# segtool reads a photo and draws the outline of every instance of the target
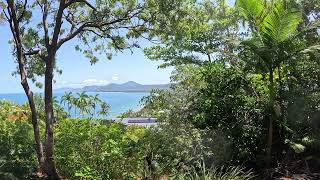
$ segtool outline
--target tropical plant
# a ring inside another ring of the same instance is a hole
[[[74,96],[72,92],[68,92],[70,93],[65,93],[61,98],[61,102],[63,105],[67,104],[68,109],[69,113],[73,107],[74,109],[74,117],[81,117],[83,118],[88,117],[95,118],[97,114],[104,115],[102,116],[106,116],[108,115],[109,105],[101,99],[99,98],[99,94],[92,95],[88,94],[85,92],[80,92],[75,94]],[[97,108],[98,110],[100,107],[100,111],[97,112]],[[76,113],[79,112],[79,114]]]
[[[88,113],[90,105],[89,104],[89,96],[84,92],[80,92],[82,93],[77,93],[78,98],[77,99],[77,105],[79,109],[80,116],[84,117],[86,113],[87,114]]]
[[[56,114],[56,118],[55,121],[61,120],[66,118],[70,116],[64,109],[61,105],[57,99],[58,98],[54,96],[52,102],[53,100],[53,105],[54,113]],[[45,118],[44,112],[45,106],[44,100],[42,95],[40,94],[36,94],[34,97],[35,107],[36,105],[38,118],[39,119],[43,121]]]
[[[105,102],[102,102],[100,105],[100,107],[99,114],[106,117],[108,115],[110,106]]]
[[[100,99],[98,94],[92,96],[91,97],[90,95],[89,100],[90,98],[89,103],[93,109],[94,110],[90,113],[94,118],[96,114],[96,109],[98,105],[98,104],[102,103],[102,100]]]
[[[220,61],[222,60],[233,64],[235,62],[233,52],[237,50],[235,44],[239,42],[240,36],[237,36],[238,26],[237,21],[239,17],[236,10],[233,6],[229,6],[227,0],[219,0],[215,1],[194,1],[197,3],[192,3],[192,1],[184,1],[174,13],[170,13],[162,12],[165,14],[158,17],[157,26],[154,27],[154,33],[160,42],[153,46],[145,48],[144,51],[148,58],[152,60],[161,60],[165,62],[159,67],[176,66],[187,64],[203,65],[209,62]]]
[[[32,178],[34,174],[36,167],[36,157],[34,153],[33,137],[32,126],[30,122],[29,115],[30,111],[28,106],[23,106],[8,102],[9,101],[0,101],[0,154],[0,179],[21,179]]]
[[[269,117],[268,139],[267,146],[267,164],[270,165],[272,158],[272,148],[275,123],[278,123],[279,117],[283,110],[278,108],[283,103],[280,101],[276,101],[277,95],[277,90],[282,89],[282,82],[283,78],[282,69],[287,68],[282,64],[287,61],[294,60],[302,53],[314,51],[319,48],[319,46],[307,47],[297,38],[298,30],[298,26],[302,20],[302,16],[301,11],[293,1],[284,1],[280,0],[278,1],[266,2],[262,0],[237,0],[237,6],[240,10],[241,14],[248,23],[253,36],[248,40],[244,41],[242,44],[246,47],[256,56],[255,67],[261,72],[268,75],[269,89],[268,111],[267,113]],[[279,87],[277,87],[275,74],[276,70],[279,74],[277,81]]]
[[[78,38],[83,45],[76,44],[75,48],[86,55],[92,65],[98,61],[96,52],[106,53],[108,59],[112,59],[112,55],[117,52],[126,49],[134,48],[138,46],[136,42],[130,40],[140,37],[143,33],[147,31],[154,20],[158,3],[164,8],[163,4],[153,0],[145,1],[128,0],[108,1],[101,1],[99,0],[91,2],[84,0],[64,0],[58,1],[54,0],[34,1],[29,0],[19,1],[7,0],[0,2],[1,13],[0,14],[0,20],[6,20],[12,35],[12,39],[11,43],[13,48],[12,54],[18,65],[16,73],[20,75],[20,80],[32,111],[33,122],[37,151],[41,171],[50,178],[61,179],[56,168],[53,151],[54,143],[53,134],[55,118],[52,99],[53,93],[54,72],[62,74],[61,70],[57,69],[56,56],[60,49],[69,41]],[[43,85],[37,81],[38,76],[43,76],[45,107],[46,136],[43,150],[39,132],[36,110],[33,101],[33,94],[28,81],[29,78],[40,87]],[[34,18],[37,13],[40,18]]]
[[[196,168],[192,168],[192,169],[186,172],[181,174],[175,175],[173,179],[184,180],[235,180],[249,180],[254,179],[255,176],[254,176],[252,172],[248,171],[246,171],[242,168],[238,167],[230,167],[224,168],[226,167],[214,168],[206,168],[204,162],[203,164],[200,169],[201,170],[196,170]]]
[[[73,99],[73,95],[72,92],[68,92],[66,93],[61,97],[61,101],[60,102],[65,106],[67,103],[68,112],[70,115],[71,111]]]

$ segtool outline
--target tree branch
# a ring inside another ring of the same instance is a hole
[[[57,47],[59,35],[61,30],[62,22],[63,22],[62,19],[64,9],[67,7],[65,3],[65,0],[60,0],[59,8],[55,19],[56,21],[55,20],[55,25],[54,29],[53,34],[51,45],[51,48],[52,46],[54,50],[55,50],[59,49]],[[52,53],[51,51],[50,53]]]
[[[21,21],[26,11],[27,0],[25,0],[22,13],[21,14],[18,18],[18,22],[22,22]]]
[[[81,2],[86,4],[88,6],[95,11],[98,10],[96,8],[87,1],[85,0],[71,0],[67,3],[66,3],[65,7],[66,5],[65,9],[66,8],[73,4],[73,3],[80,2],[81,4]]]
[[[48,30],[47,15],[48,17],[48,1],[46,0],[44,1],[44,5],[40,5],[42,4],[38,1],[37,1],[43,13],[42,18],[42,23],[44,32],[44,36],[45,44],[46,48],[49,48],[50,44],[50,42]]]
[[[12,19],[10,18],[9,17],[9,16],[3,8],[3,12],[8,22]]]
[[[41,49],[37,49],[39,50],[30,50],[26,52],[23,53],[24,56],[30,56],[37,55],[44,61],[46,61],[46,59],[44,55],[44,53],[43,55]]]
[[[58,49],[66,42],[70,40],[76,36],[81,32],[85,30],[85,28],[97,28],[101,30],[102,27],[110,26],[111,25],[122,22],[122,21],[129,20],[134,17],[140,13],[142,9],[140,9],[140,10],[136,12],[131,15],[127,15],[130,13],[128,11],[125,16],[121,18],[119,18],[109,22],[86,22],[81,25],[81,26],[71,33],[69,33],[66,37],[61,39],[57,44],[57,49]],[[109,27],[108,30],[110,29]]]
[[[31,51],[25,52],[24,55],[28,56],[35,55],[39,54],[40,50],[33,50]]]

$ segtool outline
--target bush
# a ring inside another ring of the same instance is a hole
[[[191,170],[181,174],[179,174],[173,177],[173,179],[182,180],[250,180],[254,178],[254,176],[251,171],[246,171],[242,168],[238,167],[227,167],[229,168],[222,167],[218,168],[206,169],[205,165],[202,165],[201,169],[197,170],[194,168]]]
[[[181,125],[179,127],[171,125],[170,126],[164,125],[147,129],[136,126],[130,126],[126,127],[117,123],[111,123],[105,126],[101,121],[70,119],[60,121],[56,127],[56,140],[55,149],[57,164],[62,174],[72,179],[82,178],[85,179],[112,179],[121,177],[130,179],[143,178],[158,178],[163,175],[173,174],[198,165],[200,161],[211,158],[210,165],[220,162],[226,157],[222,153],[226,151],[226,146],[221,146],[224,142],[217,143],[211,143],[210,149],[204,146],[204,138],[201,132],[189,126]],[[209,139],[205,138],[208,145]],[[216,146],[211,145],[216,144]]]
[[[0,101],[0,153],[0,179],[24,179],[30,176],[35,172],[36,168],[36,160],[34,148],[33,143],[33,132],[31,124],[26,113],[26,108],[10,103],[6,101]]]
[[[69,179],[112,179],[121,178],[126,179],[149,178],[157,179],[164,175],[171,175],[186,171],[198,166],[203,160],[210,166],[224,164],[229,158],[227,151],[229,146],[223,133],[216,131],[200,130],[193,128],[193,126],[182,124],[161,124],[157,127],[147,129],[137,126],[130,126],[126,127],[121,124],[113,122],[106,124],[102,121],[97,121],[90,119],[60,119],[55,126],[55,156],[57,165],[59,170],[63,176]],[[32,176],[36,169],[37,162],[35,157],[33,132],[30,120],[28,118],[28,110],[27,106],[20,106],[12,104],[8,102],[0,102],[0,170],[0,179],[24,179]]]
[[[85,179],[93,177],[97,179],[113,179],[119,177],[133,178],[139,166],[139,158],[136,153],[136,144],[140,137],[144,132],[143,128],[135,127],[126,128],[117,123],[112,123],[109,125],[104,125],[97,121],[88,120],[68,119],[59,122],[56,128],[56,141],[55,148],[57,164],[62,173],[63,174],[72,179],[83,178]]]

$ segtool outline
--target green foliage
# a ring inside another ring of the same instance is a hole
[[[219,168],[207,169],[203,163],[199,171],[193,169],[182,174],[175,175],[173,179],[190,180],[213,180],[211,179],[218,180],[247,180],[254,179],[254,177],[253,173],[249,171],[245,171],[243,168],[237,167],[229,167],[227,168],[223,167]]]
[[[218,143],[221,138],[219,133],[211,137],[213,140],[204,137],[205,132],[201,132],[189,126],[180,127],[166,126],[156,127],[149,129],[134,126],[124,127],[120,124],[112,123],[106,126],[99,121],[81,120],[72,119],[68,120],[60,121],[56,128],[56,136],[57,142],[55,146],[55,150],[58,164],[61,171],[69,177],[95,178],[100,179],[120,177],[128,178],[145,177],[151,177],[156,178],[162,175],[175,173],[181,170],[195,166],[205,157],[211,157],[212,161],[218,164],[219,160],[223,160],[223,156],[227,148],[224,141]],[[205,140],[210,146],[203,146]]]
[[[244,73],[236,69],[226,67],[222,64],[213,64],[203,68],[202,72],[202,76],[205,83],[205,86],[198,91],[198,98],[194,103],[196,113],[191,120],[192,120],[195,125],[202,128],[208,127],[222,130],[228,137],[232,143],[233,149],[234,160],[239,163],[254,160],[252,155],[262,151],[263,147],[261,140],[264,136],[265,132],[263,128],[263,114],[265,106],[263,102],[264,99],[263,92],[259,92],[257,88],[252,84],[253,80]]]
[[[0,101],[0,153],[0,179],[24,179],[32,176],[35,171],[36,167],[36,161],[34,149],[33,144],[33,133],[31,124],[30,124],[28,116],[24,113],[27,111],[24,107],[10,103],[6,101]]]
[[[96,114],[107,116],[109,106],[97,96],[91,96],[83,92],[75,95],[68,93],[63,96],[61,102],[69,111],[74,110],[82,119],[66,119],[69,115],[54,101],[55,112],[58,122],[55,127],[57,164],[62,174],[71,179],[130,179],[147,178],[158,179],[165,175],[183,179],[250,179],[252,174],[245,172],[240,168],[218,168],[222,165],[252,165],[258,168],[264,161],[260,156],[266,152],[267,120],[272,120],[269,140],[274,140],[270,145],[274,150],[273,157],[280,161],[285,158],[284,154],[294,157],[312,154],[319,154],[320,102],[319,75],[320,71],[319,40],[319,32],[320,3],[314,0],[289,1],[237,0],[235,6],[230,6],[224,1],[164,0],[130,1],[96,1],[97,10],[81,2],[69,6],[65,11],[64,22],[70,23],[66,18],[75,22],[85,22],[106,23],[116,19],[120,20],[101,28],[90,28],[77,36],[83,44],[75,46],[77,50],[85,54],[93,64],[98,61],[97,52],[105,54],[109,60],[113,54],[128,48],[139,47],[133,40],[148,31],[147,38],[158,44],[144,50],[147,57],[153,60],[161,60],[165,62],[161,67],[172,65],[176,67],[172,77],[173,87],[168,90],[155,90],[142,100],[144,108],[138,112],[129,111],[120,117],[145,116],[154,116],[158,118],[159,126],[148,129],[133,126],[125,127],[120,124],[93,120]],[[30,125],[28,121],[29,111],[25,106],[13,105],[7,102],[0,102],[0,146],[5,148],[0,150],[0,178],[11,175],[23,179],[34,171],[34,157],[31,153],[32,141]],[[22,28],[23,47],[25,51],[39,48],[38,56],[47,55],[42,22],[38,23],[37,28],[33,28],[32,13],[38,5],[28,5]],[[34,81],[44,73],[44,61],[37,57],[27,57],[26,62],[27,76]],[[54,27],[56,3],[49,3],[48,27],[50,33]],[[44,106],[42,97],[36,97],[36,103],[39,113],[39,119],[44,119]],[[59,38],[68,37],[71,24],[62,26]],[[17,2],[18,12],[22,10],[22,4]],[[6,6],[0,2],[1,9]],[[0,19],[4,18],[1,12]]]
[[[73,107],[74,111],[74,116],[83,117],[81,118],[88,117],[88,116],[93,118],[97,117],[96,115],[97,114],[102,115],[98,117],[107,117],[110,106],[105,102],[101,99],[100,99],[98,94],[94,95],[89,95],[85,92],[78,93],[74,96],[72,92],[69,92],[64,94],[61,98],[61,102],[64,106],[67,105],[68,111],[70,115]],[[101,110],[97,111],[98,107]]]
[[[175,85],[171,90],[165,91],[156,91],[144,99],[145,106],[144,111],[156,116],[161,121],[172,124],[192,124],[201,129],[205,129],[209,128],[215,131],[222,131],[221,137],[227,137],[224,141],[226,146],[230,143],[232,148],[231,153],[232,159],[234,163],[243,163],[257,160],[257,157],[252,155],[262,152],[264,148],[262,139],[266,132],[263,127],[265,106],[265,100],[267,97],[267,86],[258,75],[247,74],[235,68],[226,66],[224,63],[208,63],[206,66],[196,67],[191,66],[179,67],[177,71],[173,77],[176,81]],[[208,136],[214,135],[207,132]],[[212,136],[213,140],[218,137]]]
[[[238,17],[234,7],[229,6],[223,1],[199,1],[193,4],[186,0],[185,2],[180,4],[179,8],[172,13],[166,14],[166,17],[159,16],[158,23],[163,23],[167,26],[162,25],[155,26],[154,29],[156,35],[160,40],[160,45],[156,45],[145,49],[145,53],[150,60],[162,60],[166,62],[159,67],[174,66],[184,64],[196,64],[200,65],[210,61],[219,60],[226,56],[231,58],[225,61],[232,61],[231,52],[235,50],[234,44],[237,44],[240,37],[236,37],[236,30],[238,26],[237,21]]]
[[[171,127],[163,127],[163,129],[156,128],[149,130],[144,138],[144,142],[142,146],[145,152],[145,156],[144,177],[151,177],[156,178],[164,174],[169,174],[176,171],[187,167],[193,164],[195,161],[200,160],[203,154],[202,149],[203,148],[199,142],[201,138],[200,134],[195,129],[193,130],[187,127],[179,129]]]
[[[59,168],[67,177],[74,178],[79,177],[80,175],[92,176],[97,179],[112,179],[116,177],[124,177],[127,170],[125,168],[127,161],[124,160],[125,156],[123,147],[125,142],[123,141],[125,130],[121,125],[112,123],[110,126],[102,125],[98,122],[82,119],[84,120],[71,119],[73,120],[64,120],[59,123],[56,129],[56,139],[58,139],[55,145],[56,156]],[[128,178],[131,174],[127,174]]]
[[[289,151],[293,147],[302,150],[303,145],[302,140],[306,134],[313,134],[312,122],[317,121],[315,117],[319,110],[317,104],[319,104],[318,87],[316,77],[319,62],[318,45],[311,37],[318,38],[316,30],[316,20],[308,19],[303,19],[301,6],[308,6],[308,9],[302,9],[312,16],[310,11],[319,12],[316,7],[311,7],[305,2],[286,1],[238,0],[235,8],[227,7],[220,1],[204,4],[198,3],[193,10],[188,10],[188,5],[180,11],[197,19],[184,21],[186,16],[181,16],[178,21],[171,19],[167,20],[180,28],[174,28],[168,25],[169,30],[159,32],[159,37],[162,44],[145,49],[146,55],[153,60],[165,60],[164,66],[174,65],[176,69],[172,76],[174,87],[169,90],[159,91],[154,91],[142,101],[146,106],[140,111],[131,115],[145,115],[156,116],[161,120],[167,123],[191,123],[199,128],[222,129],[232,144],[233,162],[240,163],[254,162],[261,164],[261,156],[266,150],[267,120],[273,119],[275,124],[273,135],[276,142],[274,146],[280,158],[283,151]],[[239,19],[235,18],[226,20],[228,16],[237,14],[237,10],[246,23],[239,29]],[[204,12],[212,11],[215,15],[208,13],[195,13],[200,9]],[[306,38],[303,34],[307,34],[311,38]],[[290,139],[289,143],[285,143],[286,139]],[[313,15],[318,17],[318,12]],[[311,25],[306,25],[309,20]],[[176,16],[182,15],[177,12]]]
[[[113,123],[106,125],[100,121],[71,119],[60,121],[56,127],[56,138],[55,151],[59,168],[63,174],[72,179],[77,178],[88,179],[112,179],[120,177],[132,179],[140,177],[151,177],[156,178],[168,173],[171,174],[180,170],[196,165],[205,155],[209,155],[210,149],[206,149],[202,144],[203,139],[200,132],[190,127],[167,127],[146,129],[141,127],[131,126],[125,127],[121,124]],[[216,160],[220,157],[215,156]],[[217,146],[215,148],[222,148]]]
[[[36,94],[34,97],[34,101],[36,106],[38,117],[39,119],[44,121],[45,117],[44,111],[45,113],[45,108],[44,97],[40,94]],[[64,119],[70,116],[69,115],[57,100],[56,97],[53,97],[53,110],[55,114],[56,120],[57,121]]]

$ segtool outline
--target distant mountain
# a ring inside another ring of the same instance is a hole
[[[75,91],[78,89],[70,88],[60,88],[58,89],[54,89],[54,92],[59,93],[70,92],[71,91]]]
[[[107,85],[101,86],[96,85],[92,86],[86,86],[82,88],[78,89],[74,89],[66,88],[54,90],[57,92],[63,91],[65,92],[66,90],[71,91],[78,91],[97,92],[149,92],[153,89],[168,89],[170,86],[170,84],[162,84],[144,85],[140,84],[133,81],[128,81],[128,82],[121,84],[112,83]]]
[[[96,92],[148,92],[152,90],[153,89],[165,89],[169,88],[170,85],[168,84],[162,84],[148,85],[144,85],[137,83],[133,81],[128,81],[128,82],[121,84],[112,83],[104,86],[86,86],[83,88],[82,89],[83,91]]]

